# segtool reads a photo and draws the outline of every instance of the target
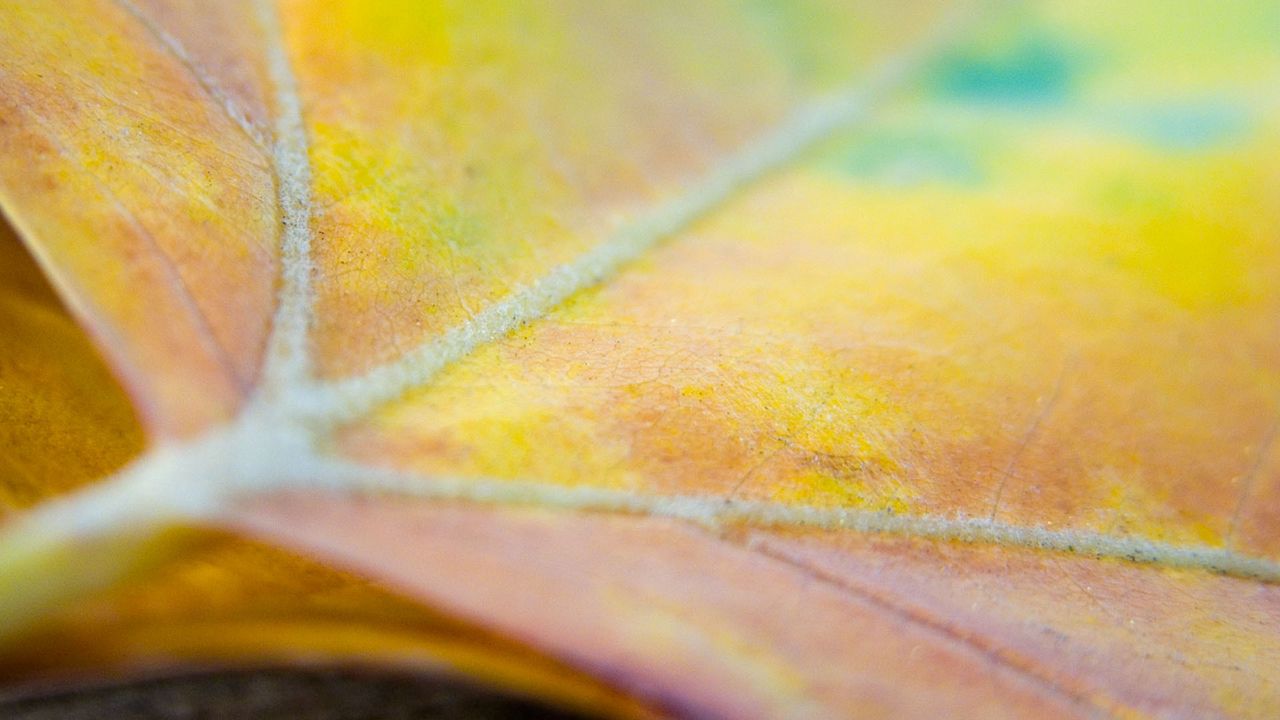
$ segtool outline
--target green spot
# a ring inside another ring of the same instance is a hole
[[[932,87],[940,96],[966,102],[1030,105],[1056,105],[1069,98],[1077,78],[1079,63],[1075,60],[1062,42],[1046,36],[1022,37],[1013,43],[992,48],[959,53],[943,60],[933,72]]]
[[[824,163],[831,170],[877,184],[894,187],[907,187],[929,184],[976,185],[985,180],[979,155],[976,149],[956,139],[933,134],[888,131],[872,133],[839,150]]]
[[[1249,128],[1248,116],[1240,108],[1221,103],[1187,103],[1127,110],[1117,114],[1109,124],[1119,131],[1133,136],[1158,148],[1171,151],[1194,151],[1207,149],[1224,144],[1245,134]]]
[[[838,13],[817,3],[794,0],[746,0],[747,17],[771,44],[796,77],[821,84],[839,82],[847,79],[849,51],[848,40],[841,32],[842,24]]]

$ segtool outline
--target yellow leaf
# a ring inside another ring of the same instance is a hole
[[[598,714],[729,717],[1145,715],[1270,717],[1280,709],[1270,670],[1280,659],[1280,456],[1272,449],[1280,420],[1280,7],[1258,0],[1190,4],[847,2],[243,2],[48,0],[5,7],[0,28],[0,204],[126,387],[148,441],[48,291],[37,291],[49,332],[22,309],[0,346],[21,360],[2,366],[13,505],[102,479],[12,520],[0,542],[0,631],[11,640],[3,672],[17,679],[126,671],[151,664],[346,661],[452,672]],[[31,295],[31,268],[6,275],[2,299]]]
[[[0,445],[6,449],[0,457],[0,505],[7,516],[53,494],[70,491],[117,469],[142,450],[143,441],[127,397],[121,393],[89,342],[70,317],[8,226],[0,223]]]

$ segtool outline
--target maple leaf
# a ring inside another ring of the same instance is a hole
[[[1196,7],[905,3],[373,3],[42,0],[7,5],[0,20],[0,206],[69,307],[65,313],[10,237],[4,289],[5,501],[16,509],[0,541],[0,624],[11,681],[173,664],[339,661],[450,672],[599,714],[710,717],[1149,714],[1271,716],[1280,705],[1269,671],[1280,658],[1277,425],[1280,421],[1280,127],[1275,99],[1280,8],[1245,0]],[[86,329],[127,392],[114,386],[73,322]]]

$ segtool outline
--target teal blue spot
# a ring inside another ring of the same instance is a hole
[[[1249,125],[1246,113],[1239,108],[1220,103],[1195,103],[1154,107],[1125,111],[1114,121],[1120,130],[1163,149],[1174,151],[1192,151],[1208,149],[1228,142],[1246,133]]]
[[[984,175],[977,153],[972,149],[943,137],[933,135],[892,133],[872,133],[828,157],[825,163],[832,170],[876,184],[895,187],[905,187],[927,184],[975,185],[984,181]]]
[[[937,93],[948,98],[969,102],[1047,105],[1060,103],[1070,96],[1077,74],[1077,64],[1061,42],[1045,37],[1025,39],[1000,51],[968,54],[963,53],[944,59],[934,71],[933,85]]]

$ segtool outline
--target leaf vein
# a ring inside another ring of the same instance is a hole
[[[471,319],[416,347],[403,356],[359,375],[318,386],[311,411],[316,417],[336,423],[352,420],[431,381],[441,370],[528,323],[544,317],[575,294],[596,284],[737,196],[753,183],[799,160],[810,148],[864,119],[875,102],[905,82],[961,25],[959,15],[949,14],[907,50],[886,59],[853,86],[798,110],[778,127],[733,154],[684,193],[656,207],[569,263],[559,265],[533,283],[474,313]]]
[[[113,0],[115,4],[131,16],[168,52],[187,70],[200,88],[249,139],[260,149],[266,149],[270,145],[260,128],[255,125],[241,106],[223,90],[219,82],[199,65],[178,39],[161,27],[130,0]]]
[[[244,395],[249,391],[250,381],[242,375],[229,351],[219,339],[208,316],[200,306],[174,258],[160,245],[155,236],[120,198],[116,191],[100,176],[84,164],[83,160],[52,131],[52,125],[35,110],[22,104],[20,111],[32,118],[44,132],[44,136],[56,147],[61,155],[74,164],[102,192],[103,196],[137,234],[139,238],[159,261],[159,266],[175,293],[176,298],[191,319],[193,329],[204,345],[213,361],[226,375],[239,394]]]
[[[312,286],[313,260],[311,256],[311,172],[307,138],[296,81],[284,44],[283,31],[273,3],[269,0],[257,0],[255,7],[266,35],[268,68],[274,89],[275,113],[275,139],[272,150],[281,225],[280,270],[280,287],[277,307],[268,341],[262,391],[269,393],[286,391],[306,385],[310,374],[309,333],[312,317]]]
[[[906,514],[853,508],[804,506],[696,495],[650,495],[624,490],[586,486],[567,486],[544,482],[471,477],[428,476],[328,458],[315,458],[315,464],[296,485],[285,481],[268,488],[248,488],[253,493],[307,489],[340,491],[439,500],[452,500],[504,506],[527,506],[556,510],[586,510],[669,518],[714,527],[738,524],[761,527],[802,528],[900,536],[934,541],[998,546],[1130,562],[1168,569],[1199,570],[1274,584],[1280,583],[1280,561],[1240,554],[1222,547],[1171,544],[1130,536],[1116,536],[1081,530],[1058,530],[1012,524],[981,517]]]
[[[790,567],[817,581],[913,626],[919,627],[953,645],[976,655],[995,668],[1002,668],[1027,681],[1032,685],[1072,706],[1087,708],[1089,717],[1101,713],[1107,717],[1116,717],[1116,713],[1108,709],[1105,704],[1092,699],[1083,690],[1067,687],[1061,679],[1048,672],[1039,670],[1032,660],[1021,656],[1014,650],[1000,647],[993,639],[975,633],[958,630],[926,610],[908,603],[883,591],[856,584],[846,578],[835,575],[800,559],[768,546],[757,539],[749,539],[744,542],[727,541],[770,560]]]

